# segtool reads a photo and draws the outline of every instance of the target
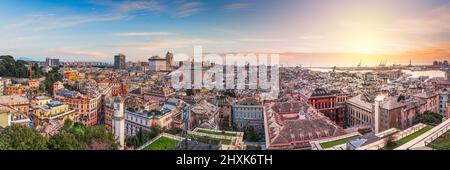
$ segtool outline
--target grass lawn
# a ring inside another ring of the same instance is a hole
[[[430,147],[434,148],[435,149],[450,150],[450,131],[447,131],[447,132],[434,141],[432,142]]]
[[[395,142],[395,144],[386,146],[385,145],[384,150],[392,150],[412,140],[428,131],[434,127],[432,126],[427,126],[403,138],[398,141]]]
[[[202,143],[213,144],[217,145],[221,143],[227,145],[231,144],[231,140],[225,139],[221,139],[213,138],[205,136],[197,136],[191,135],[191,139],[195,140]]]
[[[151,144],[144,148],[144,150],[174,150],[179,142],[179,141],[165,137],[161,137],[155,141]]]
[[[346,143],[357,136],[356,134],[355,136],[353,136],[337,140],[321,143],[320,142],[321,147],[325,149],[335,147],[333,146],[344,144]]]
[[[197,132],[199,133],[203,133],[216,135],[231,136],[233,137],[236,136],[238,135],[234,133],[230,133],[222,132],[223,131],[219,132],[206,130],[202,129],[198,129]]]

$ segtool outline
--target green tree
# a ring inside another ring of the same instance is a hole
[[[49,139],[47,143],[48,149],[53,150],[78,150],[83,149],[82,146],[82,144],[76,139],[74,135],[65,131],[63,131],[49,138]]]
[[[7,142],[3,141],[2,142],[0,138],[0,150],[8,150],[9,148],[9,144]]]
[[[68,119],[66,120],[65,120],[62,129],[61,127],[61,131],[68,131],[71,127],[72,129],[73,123],[73,121],[69,119]]]
[[[56,67],[54,67],[46,76],[46,78],[44,82],[43,81],[44,88],[47,92],[48,94],[52,94],[53,90],[53,85],[55,82],[62,81],[63,77],[58,71],[59,69]]]
[[[114,150],[118,148],[114,135],[110,132],[103,126],[93,126],[89,127],[82,124],[78,122],[77,122],[73,124],[73,126],[68,130],[68,133],[70,133],[82,144],[83,148],[83,149],[90,150]]]
[[[39,132],[35,130],[25,126],[17,124],[12,125],[5,128],[0,131],[0,138],[2,142],[1,147],[15,150],[46,150],[47,148],[46,141],[47,143],[46,138],[42,136]]]
[[[44,76],[44,72],[42,70],[38,65],[37,63],[32,65],[32,70],[34,74],[31,76],[34,78],[40,78]]]
[[[141,128],[139,130],[136,134],[136,135],[127,138],[125,142],[128,147],[132,147],[137,148],[141,146],[152,139],[158,136],[162,131],[163,130],[159,127],[157,126],[153,126],[149,129],[151,130],[145,130]]]
[[[423,112],[425,113],[419,115],[415,118],[413,122],[414,124],[421,123],[422,123],[434,126],[440,124],[442,122],[442,118],[443,118],[440,114],[428,111]]]
[[[105,150],[114,150],[118,149],[118,144],[117,144],[113,134],[107,130],[104,126],[98,126],[88,127],[78,122],[74,123],[71,121],[65,121],[63,127],[59,133],[49,138],[48,140],[37,131],[31,128],[21,125],[15,124],[4,128],[0,128],[0,150],[5,150],[9,149],[14,150],[44,150],[48,149],[55,150]]]
[[[27,63],[27,62],[19,60],[17,61],[15,61],[14,57],[7,55],[5,56],[0,56],[0,77],[10,77],[27,78],[29,74],[28,68],[26,67]]]
[[[255,131],[253,128],[254,127],[249,127],[244,134],[244,137],[246,140],[254,142],[259,141],[260,137]]]
[[[188,89],[185,91],[187,96],[192,96],[194,93],[192,89]]]
[[[230,89],[228,91],[227,89],[224,93],[224,95],[231,97],[234,97],[232,98],[236,97],[235,91]]]

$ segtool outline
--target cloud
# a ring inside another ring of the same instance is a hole
[[[249,3],[231,3],[233,4],[229,4],[225,6],[225,9],[228,10],[232,10],[247,9],[249,8],[253,5]]]
[[[142,10],[151,11],[160,11],[164,9],[164,5],[159,2],[155,0],[135,0],[131,1],[129,0],[125,1],[109,0],[89,0],[88,2],[91,4],[98,6],[107,7],[111,9],[115,12],[125,12],[144,11]]]
[[[203,3],[199,2],[184,2],[177,8],[176,12],[176,16],[179,17],[184,17],[191,16],[197,13],[198,12],[206,10],[207,9],[203,8]]]
[[[404,52],[405,55],[410,56],[430,57],[438,57],[449,58],[450,56],[450,43],[441,43],[443,44],[439,44],[431,45],[417,49],[411,50]]]
[[[101,0],[91,1],[91,3],[95,5],[105,6],[109,8],[106,12],[95,13],[82,15],[71,15],[63,16],[65,15],[47,14],[32,14],[25,18],[15,23],[11,24],[7,27],[15,29],[20,28],[27,29],[31,28],[33,30],[38,31],[58,29],[67,28],[84,24],[98,22],[116,21],[120,20],[129,19],[135,17],[135,12],[162,11],[165,7],[156,1],[127,1],[118,3],[117,1]]]
[[[25,19],[15,23],[9,25],[8,27],[14,29],[29,29],[39,31],[57,29],[66,28],[75,26],[83,24],[96,22],[115,21],[125,19],[130,17],[125,15],[120,14],[108,15],[101,15],[71,16],[57,16],[53,14],[34,14],[29,16]]]
[[[219,42],[221,41],[216,41],[201,39],[164,39],[160,40],[156,40],[139,42],[128,43],[113,45],[111,46],[115,48],[130,49],[149,51],[153,51],[163,49],[168,49],[184,47],[192,46],[196,45],[217,44],[231,43],[227,41]]]
[[[145,10],[146,11],[160,11],[164,9],[164,8],[159,2],[155,1],[129,1],[118,4],[115,7],[121,11],[126,12],[141,11]]]
[[[324,37],[320,35],[303,35],[299,37],[299,39],[304,40],[314,40],[323,39]]]
[[[241,38],[243,39],[239,39],[239,41],[244,42],[250,42],[261,43],[276,42],[285,42],[285,40],[275,39],[271,39],[255,38]]]
[[[390,28],[386,28],[383,30],[397,33],[404,33],[420,35],[428,35],[433,34],[446,33],[450,32],[450,5],[447,4],[433,9],[422,15],[418,17],[412,18],[406,18],[399,20],[395,26]]]
[[[71,47],[64,47],[54,50],[56,52],[61,53],[65,55],[71,55],[79,57],[90,57],[105,58],[109,57],[108,55],[100,52],[90,51],[83,51],[74,49]]]
[[[243,34],[237,31],[225,29],[219,28],[214,29],[212,30],[215,31],[226,34],[230,35],[239,36],[243,35]]]
[[[116,36],[165,36],[172,35],[175,33],[167,32],[127,32],[123,33],[119,33],[113,34]]]
[[[15,39],[19,41],[25,40],[27,38],[23,37],[16,37]]]

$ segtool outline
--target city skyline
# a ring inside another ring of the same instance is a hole
[[[24,57],[43,61],[46,57],[59,58],[63,61],[106,61],[112,63],[114,55],[121,53],[127,55],[127,61],[145,61],[154,54],[164,56],[166,51],[191,54],[195,45],[202,45],[205,53],[281,53],[281,63],[293,63],[306,66],[356,66],[361,60],[363,65],[377,65],[380,61],[387,60],[389,64],[409,64],[410,59],[415,64],[429,64],[433,61],[449,59],[450,53],[450,3],[443,0],[423,1],[346,1],[291,1],[287,2],[238,0],[228,1],[168,1],[164,0],[134,1],[111,1],[107,0],[97,1],[15,1],[0,5],[2,25],[0,37],[6,41],[0,42],[1,55],[12,55],[17,58]]]

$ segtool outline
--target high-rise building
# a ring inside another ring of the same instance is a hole
[[[166,71],[168,66],[167,65],[167,60],[158,56],[152,56],[152,57],[148,59],[149,65],[149,70],[152,71],[157,72],[162,71]]]
[[[115,56],[114,59],[114,69],[120,70],[121,69],[126,69],[126,56],[122,54],[119,54]]]
[[[113,117],[112,122],[113,120],[112,126],[112,130],[116,140],[118,140],[119,146],[120,144],[119,148],[123,150],[124,149],[125,131],[125,116],[124,105],[124,101],[120,96],[116,96],[114,100],[114,108]]]
[[[56,67],[60,66],[60,62],[59,59],[46,58],[46,64],[44,65],[51,67]]]
[[[173,53],[169,51],[168,51],[165,58],[162,58],[156,55],[157,56],[152,56],[152,57],[148,59],[149,66],[149,70],[152,71],[158,72],[161,71],[171,71],[173,62]]]
[[[171,68],[173,61],[173,57],[174,57],[172,52],[168,51],[166,55],[166,64],[167,70],[171,70]]]

